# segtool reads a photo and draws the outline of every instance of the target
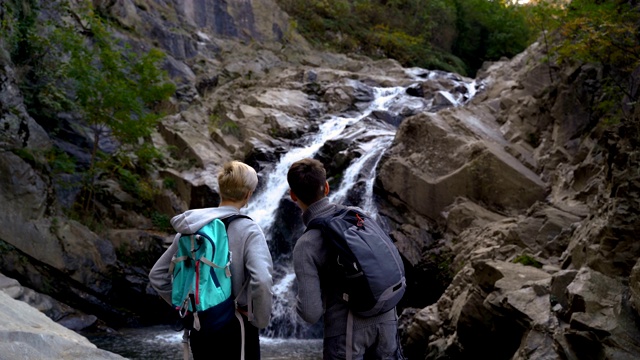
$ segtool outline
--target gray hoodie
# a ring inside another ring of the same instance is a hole
[[[269,324],[272,304],[272,277],[273,267],[271,255],[264,235],[260,227],[252,220],[241,218],[232,222],[228,228],[229,246],[232,256],[231,270],[232,278],[233,297],[238,299],[238,306],[246,306],[250,303],[248,297],[250,293],[253,315],[249,314],[249,321],[258,328],[264,328]],[[237,208],[230,206],[221,206],[222,207],[190,210],[171,218],[171,224],[178,233],[192,234],[214,219],[227,217],[239,213]],[[177,241],[180,235],[177,234],[173,242],[152,268],[149,275],[151,285],[165,301],[171,304],[171,275],[169,271],[171,260],[177,250]],[[243,291],[239,294],[246,280],[250,281]]]

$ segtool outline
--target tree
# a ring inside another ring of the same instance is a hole
[[[580,61],[600,64],[603,69],[602,91],[603,95],[599,102],[599,108],[607,119],[614,122],[623,121],[630,121],[636,105],[640,96],[640,81],[634,74],[640,67],[640,8],[632,2],[593,0],[574,0],[566,8],[560,31],[563,40],[556,48],[560,61]],[[636,131],[640,131],[636,123]]]
[[[455,0],[456,14],[456,28],[458,33],[454,43],[453,53],[462,59],[469,68],[469,72],[473,77],[477,71],[485,60],[494,61],[503,57],[511,57],[520,53],[531,43],[533,38],[525,17],[525,13],[520,6],[516,6],[507,1],[489,0]]]
[[[165,56],[159,50],[153,49],[145,53],[139,54],[127,46],[116,42],[107,29],[106,24],[95,13],[88,2],[86,7],[79,13],[69,10],[76,23],[63,26],[56,30],[55,37],[68,59],[61,66],[64,77],[63,83],[77,111],[87,123],[93,134],[93,142],[91,160],[83,190],[83,209],[87,210],[93,200],[94,182],[97,176],[111,165],[114,160],[126,153],[133,152],[136,165],[149,166],[155,152],[149,138],[158,121],[163,115],[157,105],[171,96],[175,91],[175,86],[166,79],[166,75],[158,66]],[[112,136],[120,145],[115,156],[105,156],[100,150],[100,143],[104,136]]]

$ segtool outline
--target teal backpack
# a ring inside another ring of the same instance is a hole
[[[178,250],[172,260],[169,271],[172,276],[172,303],[181,318],[181,327],[187,330],[218,330],[234,317],[235,311],[235,302],[232,296],[232,289],[230,267],[232,255],[229,249],[227,230],[230,223],[239,218],[250,218],[245,215],[233,215],[222,219],[215,219],[203,227],[194,234],[181,234],[178,243]]]

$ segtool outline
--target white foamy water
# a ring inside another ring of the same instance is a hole
[[[348,192],[353,184],[360,179],[364,179],[365,183],[365,189],[362,197],[363,203],[359,206],[374,217],[377,215],[377,209],[373,200],[373,183],[375,179],[374,173],[378,163],[385,151],[392,143],[394,134],[393,132],[382,133],[361,147],[367,152],[362,156],[354,160],[345,173],[342,181],[337,191],[330,193],[329,198],[332,202],[341,203],[345,203]]]
[[[243,211],[260,225],[267,236],[274,220],[274,216],[282,198],[286,195],[289,188],[286,178],[287,171],[294,162],[304,158],[311,157],[328,141],[339,137],[347,126],[351,125],[370,115],[373,110],[385,110],[389,105],[405,88],[399,87],[390,88],[373,88],[375,99],[363,113],[357,117],[349,118],[338,116],[332,116],[320,125],[319,131],[310,138],[307,147],[293,148],[281,158],[275,168],[269,172],[263,191],[254,195],[247,208]]]

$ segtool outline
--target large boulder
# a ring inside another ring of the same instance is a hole
[[[23,286],[16,280],[0,274],[0,290],[17,300],[23,301],[44,314],[50,319],[63,326],[71,330],[80,331],[93,326],[99,327],[96,316],[86,314],[58,301],[47,295],[39,293],[29,288]]]
[[[78,359],[113,360],[125,359],[119,355],[99,349],[83,336],[55,322],[39,311],[26,303],[12,298],[5,291],[0,291],[0,352],[3,359],[41,359],[45,360]]]
[[[537,201],[543,200],[546,194],[545,185],[536,174],[493,142],[458,134],[450,124],[456,118],[442,113],[430,114],[423,113],[407,119],[401,124],[392,147],[381,162],[378,180],[385,193],[408,205],[413,210],[434,220],[441,219],[443,210],[454,202],[457,197],[465,197],[487,205],[491,209],[508,213],[514,210],[524,210]]]

